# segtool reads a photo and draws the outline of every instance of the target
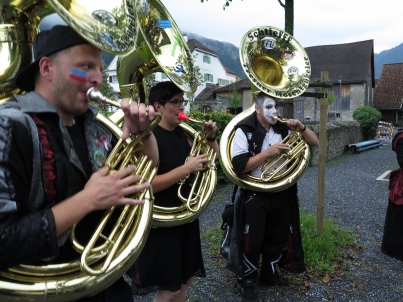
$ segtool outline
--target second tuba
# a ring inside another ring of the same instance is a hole
[[[309,59],[304,49],[290,34],[280,29],[269,26],[261,26],[249,30],[243,37],[239,48],[241,64],[252,85],[253,96],[255,97],[259,91],[280,99],[287,99],[294,98],[300,95],[308,88],[311,72],[311,67]],[[260,192],[274,192],[281,191],[293,185],[302,175],[308,165],[310,154],[309,146],[303,139],[301,134],[297,131],[290,133],[281,143],[288,144],[292,147],[289,153],[270,159],[265,163],[261,177],[255,177],[246,173],[236,176],[232,164],[232,145],[236,126],[250,116],[256,110],[254,105],[231,120],[222,133],[220,144],[220,162],[224,172],[231,181],[242,188]],[[271,168],[276,162],[281,162],[280,173]]]
[[[119,56],[117,62],[117,75],[122,97],[143,102],[148,102],[147,76],[157,72],[162,72],[183,91],[189,93],[196,91],[198,84],[198,79],[193,57],[183,36],[169,12],[159,0],[147,1],[136,1],[136,11],[139,27],[139,32],[136,43],[137,47],[127,54]],[[210,202],[217,180],[215,166],[211,165],[206,173],[199,173],[204,188],[193,190],[191,201],[183,200],[183,205],[178,207],[162,207],[154,205],[151,226],[156,227],[170,227],[190,222],[196,219],[204,210]],[[203,144],[201,137],[191,126],[182,123],[181,126],[185,132],[194,142],[194,148],[199,149]],[[118,124],[123,115],[121,111],[117,111],[110,118]],[[214,163],[215,154],[210,154],[212,159]],[[178,191],[179,198],[183,198]]]

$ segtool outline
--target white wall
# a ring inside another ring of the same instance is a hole
[[[200,68],[200,72],[203,76],[207,74],[213,75],[213,81],[209,80],[201,84],[204,84],[198,87],[195,93],[195,97],[206,87],[206,83],[210,83],[217,84],[219,79],[228,80],[228,84],[222,84],[218,86],[224,86],[236,82],[236,75],[227,73],[224,67],[218,57],[202,51],[195,49],[192,54],[195,59],[195,65]],[[210,58],[210,63],[206,62],[202,59],[206,56]]]

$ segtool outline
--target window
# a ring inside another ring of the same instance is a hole
[[[217,80],[217,84],[221,86],[224,86],[229,84],[229,80],[222,79],[218,78]]]
[[[210,64],[211,62],[211,57],[207,55],[204,55],[203,58],[203,62],[206,63]]]
[[[350,110],[350,84],[340,84],[342,85],[337,85],[333,86],[332,91],[335,96],[335,99],[333,103],[329,106],[329,110],[331,111],[346,110]]]
[[[118,81],[117,75],[111,75],[113,76],[109,76],[109,83],[117,83]]]
[[[213,75],[211,74],[204,74],[204,78],[205,82],[213,82]]]
[[[340,85],[336,85],[332,87],[332,92],[335,98],[333,102],[328,108],[329,111],[335,112],[343,110],[350,110],[350,84],[344,84]],[[320,102],[317,102],[316,108],[320,110]]]

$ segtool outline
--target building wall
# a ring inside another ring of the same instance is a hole
[[[355,84],[350,84],[350,110],[329,110],[329,118],[340,121],[353,121],[353,113],[355,109],[366,104],[373,103],[368,100],[368,89],[367,83],[359,83]],[[319,101],[315,98],[305,98],[304,113],[305,117],[310,117],[310,121],[319,121],[320,117],[320,108]],[[319,92],[319,88],[308,88],[306,92]],[[370,95],[372,99],[372,92]]]
[[[194,98],[206,87],[206,83],[210,83],[217,84],[219,79],[228,80],[230,84],[236,82],[236,75],[230,74],[227,73],[225,68],[220,61],[218,57],[212,55],[195,49],[192,53],[195,59],[195,65],[199,67],[202,75],[208,74],[212,75],[212,80],[213,81],[209,80],[203,83],[203,85],[199,86],[194,94]],[[203,60],[204,56],[209,57],[211,63],[204,62]],[[217,85],[220,86],[226,86],[224,85]]]

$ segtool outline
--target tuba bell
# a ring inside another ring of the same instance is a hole
[[[93,295],[103,290],[120,278],[136,259],[145,243],[151,224],[153,197],[152,190],[150,189],[132,197],[148,201],[143,206],[123,207],[106,210],[99,227],[94,226],[101,237],[107,238],[103,244],[83,247],[72,230],[71,238],[73,247],[78,251],[77,258],[65,262],[41,261],[34,264],[22,264],[0,272],[0,301],[70,301]],[[1,86],[1,101],[5,102],[15,93],[21,92],[14,86],[14,76],[32,60],[31,45],[35,36],[39,30],[39,23],[44,17],[56,12],[75,30],[90,43],[103,50],[120,55],[124,55],[136,47],[137,27],[135,5],[130,1],[113,1],[98,3],[95,10],[93,1],[50,1],[2,1],[1,31],[2,37],[0,53],[2,58],[0,80]],[[97,120],[110,130],[117,143],[106,161],[113,171],[135,163],[142,178],[139,183],[151,182],[156,172],[150,160],[146,157],[133,155],[132,151],[140,147],[141,136],[126,140],[126,142],[118,141],[122,134],[121,128],[102,114],[98,114]],[[112,229],[112,234],[107,236],[102,234],[102,225],[109,223],[108,217],[113,215],[118,222]],[[86,97],[93,98],[93,92],[89,91]],[[158,117],[148,130],[158,123]],[[94,240],[98,242],[97,236]]]
[[[294,98],[300,95],[308,88],[311,71],[310,61],[304,49],[292,36],[280,29],[269,26],[261,26],[249,30],[243,37],[239,48],[241,64],[252,85],[253,98],[261,91],[275,98],[285,99]],[[301,134],[297,131],[290,133],[281,143],[290,145],[291,149],[288,154],[283,154],[278,157],[269,159],[264,163],[262,177],[255,177],[246,173],[236,176],[232,164],[232,145],[235,132],[235,126],[249,117],[256,110],[253,104],[251,107],[236,116],[224,129],[220,143],[220,162],[224,172],[231,181],[242,188],[262,192],[276,192],[281,191],[293,185],[302,175],[309,163],[310,151],[308,144],[304,141]],[[273,166],[281,161],[280,169],[274,169]]]

